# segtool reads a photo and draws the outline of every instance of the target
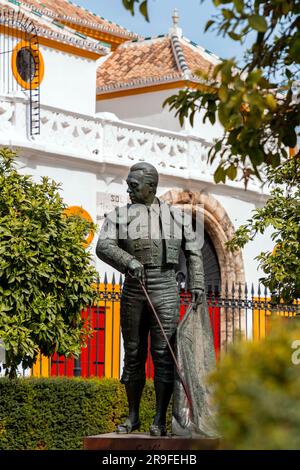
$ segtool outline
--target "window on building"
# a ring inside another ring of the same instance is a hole
[[[36,71],[36,66],[33,55],[29,47],[23,47],[17,52],[16,61],[16,66],[19,74],[24,81],[30,83],[30,81],[34,78]]]
[[[24,90],[35,89],[41,84],[44,74],[44,63],[42,55],[36,44],[31,44],[25,41],[20,41],[15,47],[12,54],[12,69],[14,77],[17,82]]]

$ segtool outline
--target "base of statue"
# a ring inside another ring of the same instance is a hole
[[[138,433],[124,434],[111,433],[85,437],[84,440],[84,450],[144,450],[148,451],[153,450],[211,450],[218,449],[220,440],[211,438],[187,438],[176,436],[168,435],[164,437],[153,437],[148,433]]]

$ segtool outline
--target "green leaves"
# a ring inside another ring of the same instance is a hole
[[[122,0],[123,5],[125,8],[126,9],[130,11],[133,16],[134,14],[134,7],[135,3],[139,1],[140,0]]]
[[[192,91],[188,89],[182,90],[176,95],[169,98],[165,101],[164,106],[169,105],[170,110],[175,110],[175,116],[179,117],[181,126],[188,117],[192,126],[197,112],[202,111],[204,124],[207,119],[213,124],[218,119],[224,129],[221,147],[213,145],[207,160],[211,163],[219,159],[214,179],[216,183],[221,182],[225,183],[227,178],[238,178],[239,173],[244,180],[245,190],[248,186],[249,181],[255,177],[262,180],[261,169],[264,165],[278,167],[288,156],[286,147],[295,147],[297,140],[296,128],[300,123],[299,105],[292,103],[292,95],[290,91],[283,100],[274,90],[274,84],[264,76],[261,69],[253,69],[247,74],[241,73],[233,60],[224,60],[215,67],[212,75],[218,79],[214,82],[207,80],[207,85],[201,85],[201,89]],[[226,159],[224,153],[226,148]]]
[[[229,37],[235,41],[241,41],[242,37],[242,35],[240,34],[238,34],[233,31],[229,31],[228,34]]]
[[[214,180],[216,184],[220,183],[221,182],[225,183],[226,179],[226,173],[222,165],[220,165],[217,169],[214,174]]]
[[[142,15],[143,15],[147,22],[149,22],[148,8],[147,4],[147,0],[144,0],[141,4],[139,8],[140,11]]]
[[[290,54],[293,61],[298,64],[300,63],[300,34],[298,30],[298,34],[293,37],[290,43]]]
[[[196,75],[202,79],[198,90],[181,90],[177,96],[173,96],[165,101],[164,106],[168,105],[183,126],[187,118],[193,126],[197,112],[202,112],[204,124],[208,121],[212,124],[219,120],[224,129],[222,148],[218,150],[213,146],[208,161],[212,163],[219,159],[218,171],[214,181],[223,182],[233,177],[237,167],[236,179],[241,172],[246,189],[250,179],[254,177],[262,180],[262,166],[277,167],[287,158],[287,147],[295,147],[297,140],[297,130],[300,125],[300,114],[299,110],[300,96],[299,88],[292,86],[300,81],[299,59],[300,55],[299,6],[295,0],[268,2],[261,0],[246,2],[242,0],[214,0],[214,5],[219,8],[220,14],[207,22],[205,30],[212,28],[221,36],[228,36],[232,39],[243,43],[248,39],[250,45],[245,53],[242,68],[236,59],[221,60],[208,77],[198,71]],[[148,19],[147,2],[139,0],[123,0],[124,6],[133,13],[135,5],[139,5],[143,15]],[[224,147],[227,153],[224,160]]]
[[[277,312],[272,315],[264,315],[262,311],[257,310],[253,311],[253,330],[255,341],[237,341],[224,356],[217,371],[213,373],[210,382],[214,391],[214,398],[218,411],[218,423],[222,438],[221,449],[240,450],[244,449],[259,450],[297,449],[300,445],[300,399],[299,394],[300,382],[299,367],[291,356],[298,357],[300,332],[298,319],[288,318],[284,308],[285,317],[281,318],[280,307]],[[264,339],[266,323],[268,334]]]
[[[237,175],[237,167],[233,164],[231,164],[228,168],[226,172],[226,174],[230,180],[235,180]]]
[[[226,165],[222,162],[218,167],[214,174],[214,180],[216,184],[220,183],[220,182],[224,183],[226,182],[226,178],[227,176],[230,180],[234,180],[236,179],[238,170],[236,165],[232,163],[228,167],[228,164],[226,169]]]
[[[222,86],[219,87],[218,91],[218,95],[220,99],[223,103],[227,101],[228,97],[228,91],[227,87],[226,87],[222,85]]]
[[[300,297],[300,193],[300,153],[289,160],[288,149],[296,147],[300,125],[300,88],[295,86],[300,80],[300,62],[299,1],[293,0],[267,2],[263,0],[248,2],[241,0],[214,0],[214,5],[219,8],[220,14],[206,24],[205,31],[213,26],[219,36],[228,36],[235,41],[250,42],[241,65],[235,59],[221,60],[209,77],[201,76],[201,86],[196,90],[185,89],[165,101],[164,106],[168,105],[183,125],[186,118],[193,125],[196,114],[202,111],[204,124],[208,119],[212,124],[218,119],[224,130],[223,136],[211,148],[208,155],[208,162],[215,165],[214,183],[226,183],[227,179],[234,180],[242,178],[246,190],[250,180],[255,178],[274,185],[270,199],[262,209],[256,209],[251,220],[237,231],[235,236],[229,244],[232,249],[242,247],[259,233],[263,234],[268,228],[272,228],[274,243],[281,246],[275,253],[262,253],[258,259],[265,275],[263,281],[275,297],[291,301]]]
[[[126,394],[123,386],[118,379],[78,378],[59,377],[43,378],[36,378],[28,377],[13,381],[1,377],[0,386],[0,446],[1,450],[74,450],[83,450],[83,436],[94,435],[98,433],[113,432],[118,424],[123,421],[128,409]],[[145,385],[141,402],[140,411],[142,426],[142,432],[147,432],[152,421],[152,414],[155,407],[155,394],[153,381],[149,380]],[[171,415],[169,407],[166,423],[170,423]]]
[[[268,27],[268,25],[266,20],[264,17],[257,14],[255,14],[248,17],[249,26],[255,30],[263,33],[267,31]]]
[[[270,252],[262,252],[257,258],[264,275],[262,279],[263,284],[268,287],[276,301],[283,300],[288,303],[292,303],[295,299],[300,298],[300,185],[300,163],[299,158],[288,159],[282,166],[267,169],[269,183],[272,187],[271,196],[263,207],[253,211],[251,219],[237,230],[233,237],[226,245],[232,250],[244,247],[246,243],[253,239],[259,234],[264,234],[267,230],[272,232],[272,240],[277,248]]]
[[[125,8],[125,9],[129,10],[132,15],[136,14],[135,13],[135,4],[138,4],[140,13],[144,16],[145,20],[149,22],[148,9],[148,0],[142,0],[140,4],[140,0],[122,0],[123,5]]]
[[[244,6],[244,0],[233,0],[234,5],[238,13],[242,13]]]
[[[211,20],[207,21],[207,22],[205,26],[204,32],[208,31],[215,22],[214,20]]]
[[[185,118],[189,118],[192,126],[195,114],[198,111],[202,108],[205,108],[206,112],[204,116],[204,123],[207,118],[213,125],[216,117],[216,104],[217,96],[212,93],[206,93],[204,94],[197,90],[193,91],[188,89],[182,90],[177,94],[179,95],[174,95],[166,99],[162,107],[169,106],[170,111],[176,110],[175,115],[179,117],[180,124],[183,126]]]
[[[63,215],[65,205],[58,192],[59,185],[45,177],[40,183],[35,183],[30,177],[19,174],[15,168],[14,161],[15,155],[9,149],[0,149],[0,271],[1,275],[0,292],[0,306],[5,315],[0,315],[0,337],[4,340],[7,351],[7,367],[11,377],[15,376],[16,367],[23,361],[32,365],[36,358],[39,350],[46,356],[52,355],[57,344],[63,354],[78,353],[86,335],[82,330],[81,309],[94,301],[95,294],[92,284],[96,274],[91,265],[90,255],[83,247],[87,225],[85,221],[73,217],[69,219]]]

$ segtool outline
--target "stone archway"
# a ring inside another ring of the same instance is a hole
[[[223,292],[227,281],[230,290],[233,282],[237,287],[240,282],[243,286],[245,282],[244,266],[241,249],[233,254],[226,248],[225,243],[231,238],[235,230],[233,225],[227,213],[220,203],[212,196],[204,192],[200,192],[176,190],[170,190],[160,198],[172,205],[189,205],[194,213],[197,209],[197,205],[201,205],[204,212],[204,220],[205,228],[212,240],[217,254],[221,272],[222,290]]]
[[[233,253],[226,249],[225,243],[232,238],[235,230],[233,225],[227,213],[220,203],[211,195],[203,191],[202,192],[177,190],[173,189],[164,194],[160,198],[172,205],[189,205],[192,213],[199,210],[198,205],[202,205],[200,209],[204,211],[204,226],[212,241],[217,255],[221,273],[221,296],[225,297],[226,281],[229,289],[228,295],[231,296],[233,283],[235,287],[235,296],[238,292],[239,284],[244,292],[245,280],[244,265],[241,249]],[[225,347],[228,342],[232,341],[233,337],[233,331],[237,326],[234,312],[231,308],[227,308],[226,316],[222,315],[221,324],[221,347]],[[245,332],[245,318],[244,311],[240,311],[238,320],[240,324],[239,328]]]

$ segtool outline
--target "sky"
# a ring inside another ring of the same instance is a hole
[[[175,7],[178,9],[180,19],[179,24],[183,31],[183,35],[222,58],[227,58],[236,57],[241,58],[243,49],[241,45],[230,39],[217,36],[215,32],[210,32],[204,33],[204,28],[206,23],[217,11],[211,0],[204,0],[203,4],[200,0],[148,0],[149,8],[150,23],[146,22],[138,10],[134,16],[122,6],[122,0],[74,0],[74,2],[95,13],[124,27],[143,36],[155,36],[161,34],[166,34],[172,24],[172,15]]]

